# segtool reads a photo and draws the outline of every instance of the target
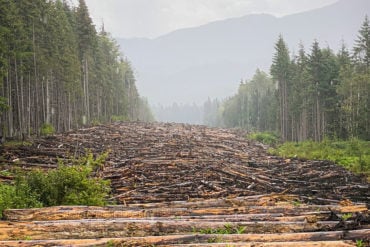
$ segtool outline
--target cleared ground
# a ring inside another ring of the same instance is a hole
[[[90,207],[60,207],[36,210],[10,210],[4,213],[5,221],[0,222],[0,240],[13,240],[13,242],[0,242],[0,246],[100,245],[139,246],[356,246],[355,239],[366,245],[370,234],[368,205],[370,201],[370,190],[365,178],[357,176],[330,162],[280,158],[268,155],[266,146],[245,139],[245,132],[179,124],[118,123],[98,126],[35,140],[31,146],[2,147],[2,169],[17,165],[29,170],[38,167],[50,169],[56,166],[58,158],[82,155],[89,149],[96,154],[110,150],[108,160],[98,175],[111,180],[113,191],[112,199],[122,205],[102,208]],[[3,175],[4,180],[12,179]]]

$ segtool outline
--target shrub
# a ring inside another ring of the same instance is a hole
[[[25,208],[36,207],[40,207],[43,205],[37,199],[35,194],[30,191],[28,187],[20,186],[15,186],[3,184],[0,184],[0,217],[2,217],[2,213],[4,209],[11,208]]]
[[[51,135],[55,133],[55,130],[52,124],[45,123],[41,126],[40,130],[40,134],[43,136]]]
[[[279,138],[277,134],[272,132],[255,132],[257,133],[253,133],[248,136],[250,139],[255,140],[262,143],[269,145],[275,145],[279,142]]]
[[[96,205],[100,206],[105,205],[105,198],[109,190],[109,182],[98,178],[94,178],[90,176],[92,169],[88,166],[70,166],[62,164],[56,170],[52,170],[46,173],[40,170],[32,171],[28,176],[23,178],[24,179],[20,182],[25,184],[32,192],[36,194],[37,200],[41,202],[43,206],[68,205]]]
[[[0,184],[0,217],[2,210],[8,208],[25,208],[62,205],[89,205],[102,206],[106,204],[106,199],[110,190],[110,181],[92,176],[93,172],[96,167],[101,167],[105,161],[106,153],[95,158],[89,153],[79,159],[75,159],[71,165],[67,165],[63,161],[59,161],[58,168],[49,171],[35,170],[28,173],[20,172],[17,173],[14,185],[10,185]]]

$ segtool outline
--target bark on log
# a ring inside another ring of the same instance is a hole
[[[287,233],[281,234],[251,234],[229,235],[201,235],[197,234],[187,235],[151,236],[142,237],[102,239],[88,239],[56,240],[22,241],[4,241],[0,242],[0,246],[23,246],[25,247],[37,245],[41,246],[62,245],[74,245],[81,244],[92,245],[107,244],[108,242],[112,242],[116,244],[123,244],[127,247],[129,243],[134,246],[156,245],[156,246],[182,243],[185,244],[189,244],[193,242],[205,243],[210,241],[213,239],[218,239],[227,242],[299,242],[296,246],[300,246],[300,242],[311,241],[326,241],[351,240],[366,239],[370,234],[370,229],[366,229],[362,230],[344,231],[322,232]]]
[[[0,152],[4,154],[2,164],[14,164],[16,159],[26,169],[32,169],[36,168],[51,169],[58,163],[56,157],[68,157],[72,154],[83,155],[89,149],[96,154],[111,150],[105,167],[102,172],[104,177],[112,179],[112,184],[114,195],[120,202],[132,203],[184,200],[191,198],[212,198],[253,195],[284,191],[290,189],[292,193],[306,196],[308,201],[324,198],[333,201],[348,198],[354,201],[368,202],[370,195],[369,184],[361,178],[330,162],[324,161],[311,161],[295,159],[286,160],[278,157],[271,156],[257,143],[247,140],[234,130],[213,129],[202,126],[189,126],[180,124],[140,123],[122,123],[118,124],[103,125],[62,134],[56,135],[51,138],[43,138],[35,139],[32,146],[16,147],[1,147]]]
[[[120,240],[127,246],[163,245],[184,244],[193,244],[197,241],[206,245],[213,238],[225,237],[226,244],[264,246],[269,243],[273,246],[318,246],[338,246],[352,244],[340,240],[366,239],[369,234],[369,212],[365,204],[356,204],[356,202],[368,203],[370,196],[369,184],[361,178],[330,162],[293,159],[286,160],[268,155],[265,147],[247,140],[235,131],[177,124],[159,124],[126,123],[96,126],[47,138],[36,139],[34,145],[27,147],[0,147],[4,164],[19,164],[26,170],[37,168],[52,169],[57,166],[57,157],[67,157],[66,163],[70,154],[84,155],[89,148],[96,154],[111,150],[107,161],[99,175],[110,179],[114,197],[125,206],[103,207],[57,207],[45,209],[19,210],[7,210],[4,214],[9,221],[0,222],[0,238],[5,240],[30,238],[35,239],[49,239],[45,246],[53,245],[52,239],[86,238],[91,240],[55,240],[70,244],[103,245],[108,243],[94,238],[118,237],[127,236],[127,238],[114,239],[118,244]],[[195,235],[154,237],[149,235],[186,234],[202,229],[222,228],[229,222],[233,228],[244,226],[246,232],[256,232],[262,234],[226,235]],[[22,241],[17,244],[28,244],[32,242]],[[128,238],[131,236],[143,236],[143,238]],[[11,165],[4,165],[4,169],[9,169]],[[280,234],[265,234],[272,231]]]
[[[268,206],[232,207],[223,207],[219,208],[215,207],[203,208],[164,208],[164,207],[144,209],[119,206],[103,207],[81,206],[61,206],[48,208],[34,209],[20,209],[6,210],[2,213],[5,220],[21,221],[32,220],[37,220],[42,221],[46,220],[81,219],[94,219],[98,218],[102,219],[119,218],[133,218],[156,217],[187,216],[219,215],[260,214],[283,214],[286,216],[298,216],[306,212],[306,216],[315,211],[317,215],[327,214],[327,216],[331,212],[345,213],[368,212],[368,208],[364,205],[346,206],[348,207],[334,206],[311,205],[299,206],[287,205],[285,206]],[[183,207],[187,207],[185,203]]]
[[[334,229],[338,222],[332,221],[320,221],[312,223],[306,222],[282,222],[276,221],[254,222],[214,222],[200,221],[166,220],[158,221],[145,219],[141,220],[124,219],[106,220],[96,220],[53,221],[43,222],[0,222],[0,240],[10,240],[19,239],[25,236],[28,236],[33,239],[52,239],[75,238],[96,238],[126,236],[136,236],[163,235],[183,233],[188,233],[210,229],[224,229],[226,224],[233,229],[244,228],[244,233],[280,233],[295,232],[314,231]]]

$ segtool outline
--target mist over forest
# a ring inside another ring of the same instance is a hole
[[[298,54],[301,44],[308,53],[315,39],[321,48],[330,47],[335,54],[340,51],[343,42],[351,51],[361,25],[366,14],[370,15],[370,2],[366,0],[340,0],[333,4],[321,8],[282,17],[276,17],[266,14],[256,14],[214,22],[197,27],[178,30],[154,39],[137,38],[133,39],[117,39],[126,56],[130,58],[138,80],[137,84],[141,93],[156,110],[157,120],[182,122],[182,116],[176,113],[172,117],[168,117],[169,110],[174,104],[186,106],[196,104],[200,110],[208,98],[222,101],[236,93],[241,81],[251,80],[256,70],[259,69],[269,74],[274,52],[274,45],[281,33],[292,57]],[[162,105],[166,112],[162,114],[158,112],[158,105]],[[188,119],[198,119],[196,111],[192,118],[187,113]]]
[[[88,124],[119,120],[135,120],[189,123],[225,127],[238,127],[255,131],[275,131],[281,134],[284,140],[321,140],[325,135],[346,138],[353,136],[368,138],[369,129],[368,112],[369,106],[368,65],[368,15],[370,11],[370,2],[366,0],[340,0],[328,6],[296,14],[280,17],[267,14],[255,14],[213,22],[197,27],[177,30],[156,38],[114,39],[106,30],[104,25],[96,28],[89,14],[88,7],[84,1],[72,6],[65,1],[40,1],[36,3],[20,2],[3,4],[1,48],[1,63],[2,89],[0,93],[2,116],[1,120],[3,136],[13,137],[39,135],[43,128],[51,128],[58,132],[80,127]]]

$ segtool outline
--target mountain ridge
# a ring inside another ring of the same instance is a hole
[[[370,0],[341,0],[333,4],[317,9],[281,17],[277,17],[267,14],[254,14],[213,22],[196,27],[177,30],[153,39],[118,39],[123,51],[130,59],[137,72],[139,90],[149,99],[150,103],[169,105],[173,102],[184,103],[201,103],[209,97],[214,98],[222,98],[233,95],[241,79],[250,79],[255,70],[259,68],[268,72],[274,50],[274,44],[281,33],[293,53],[301,41],[308,53],[313,40],[317,39],[322,47],[330,46],[334,51],[339,48],[343,39],[351,48],[366,13],[370,15]],[[167,95],[162,95],[164,90]],[[207,70],[201,70],[204,66]],[[192,74],[192,70],[198,73]],[[196,88],[204,88],[200,91]]]

